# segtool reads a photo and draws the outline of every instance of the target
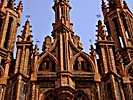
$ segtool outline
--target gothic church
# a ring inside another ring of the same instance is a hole
[[[80,37],[73,32],[73,25],[70,21],[70,17],[69,13],[72,7],[69,4],[69,0],[54,0],[53,10],[55,11],[55,22],[51,25],[53,25],[52,34],[51,36],[46,36],[41,48],[38,48],[37,44],[33,45],[33,37],[31,33],[29,20],[26,21],[23,29],[22,34],[17,36],[17,42],[16,39],[17,29],[21,22],[22,11],[23,7],[21,0],[15,9],[14,0],[1,0],[0,3],[0,100],[133,100],[133,15],[126,1],[118,0],[106,0],[108,1],[101,0],[102,6],[101,6],[104,18],[104,24],[102,24],[102,21],[98,21],[97,28],[97,34],[96,49],[91,44],[90,49],[90,53],[86,53],[81,49],[83,49],[82,44],[80,41]],[[17,48],[16,58],[13,57],[14,53],[15,43]],[[39,49],[43,49],[41,53],[39,53]]]

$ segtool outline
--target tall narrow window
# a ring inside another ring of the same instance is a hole
[[[3,19],[0,19],[0,31],[1,33],[3,23]]]
[[[57,7],[57,14],[56,12],[57,16],[56,14],[57,18],[55,19],[59,20],[60,19],[59,16],[59,7]]]
[[[106,25],[109,36],[111,33],[111,32],[109,24]]]
[[[132,90],[132,95],[133,93],[133,83],[131,84]]]
[[[119,35],[119,41],[122,48],[124,47],[124,45],[121,37]]]
[[[10,35],[11,28],[12,26],[11,27],[13,20],[14,19],[10,17],[9,20],[8,26],[5,39],[4,48],[6,48],[7,50],[8,44],[8,43]]]
[[[119,38],[119,45],[122,47],[120,48],[124,47],[123,41],[121,35],[119,28],[119,26],[117,22],[117,19],[114,18],[113,20],[116,30],[117,33]]]
[[[15,100],[16,99],[17,87],[16,81],[13,85],[12,89],[11,100]]]
[[[74,70],[78,71],[78,65],[79,63],[76,59],[74,66],[73,65],[74,69]]]
[[[64,6],[62,6],[61,9],[61,14],[63,18],[65,15],[64,10]]]
[[[107,99],[109,100],[113,100],[112,96],[113,98],[112,92],[111,83],[107,83],[107,91],[106,89],[107,93]]]
[[[131,37],[129,33],[128,27],[126,21],[125,17],[124,19],[123,17],[123,23],[125,30],[126,37],[129,38]]]
[[[20,96],[20,100],[25,100],[26,87],[26,86],[25,82],[23,82],[21,83]]]

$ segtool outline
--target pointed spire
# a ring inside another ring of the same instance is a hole
[[[30,32],[31,32],[30,27],[31,27],[30,24],[29,20],[27,18],[27,22],[26,20],[24,27],[23,25],[24,29],[22,31],[22,35],[18,37],[22,37],[17,39],[19,40],[17,41],[30,41],[31,43],[32,39],[32,36]]]
[[[104,25],[103,25],[101,20],[99,20],[98,23],[97,28],[98,26],[98,31],[97,29],[98,35],[98,40],[106,40],[106,31],[104,29]]]
[[[93,56],[95,52],[93,45],[91,43],[90,48],[90,54]]]
[[[23,4],[21,0],[20,1],[17,7],[17,12],[20,14],[22,14],[23,6]]]
[[[129,8],[125,0],[123,2],[123,4],[125,9],[129,9]]]
[[[64,22],[69,21],[70,21],[70,17],[69,14],[71,7],[68,2],[70,1],[68,0],[55,0],[54,3],[55,1],[53,8],[55,12],[55,22],[58,22],[62,20],[62,19],[66,21]]]
[[[34,56],[37,56],[39,54],[39,50],[37,42],[36,44],[33,52]]]

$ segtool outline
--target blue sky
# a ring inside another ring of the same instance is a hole
[[[103,18],[97,18],[96,16],[97,14],[101,14],[102,16],[101,9],[101,0],[70,0],[70,4],[72,7],[72,9],[70,13],[71,21],[73,24],[73,30],[75,33],[75,34],[79,35],[84,48],[84,51],[89,52],[89,48],[90,44],[89,40],[91,40],[94,45],[96,38],[96,26],[97,22],[99,19],[103,20]],[[38,44],[41,52],[42,46],[45,36],[50,35],[51,35],[52,29],[52,24],[54,21],[54,12],[52,9],[53,4],[54,4],[53,0],[22,0],[23,2],[23,13],[21,26],[19,27],[18,34],[21,34],[20,30],[22,30],[22,26],[23,26],[26,20],[26,15],[30,15],[31,16],[30,21],[32,28],[31,27],[33,37],[34,39],[34,44],[37,38],[40,42]],[[132,12],[133,10],[133,0],[126,0],[126,1],[128,4]]]

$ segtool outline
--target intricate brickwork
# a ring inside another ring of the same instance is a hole
[[[22,1],[20,1],[16,9],[14,9],[14,0],[1,0],[0,5],[0,100],[133,100],[133,39],[133,16],[125,1],[122,4],[122,0],[108,0],[108,5],[102,0],[102,8],[104,19],[105,27],[102,23],[102,21],[98,21],[97,30],[97,35],[96,50],[91,44],[90,50],[90,54],[86,53],[82,51],[83,47],[80,41],[80,37],[75,34],[72,29],[72,25],[69,14],[71,7],[69,4],[69,0],[54,0],[54,4],[53,8],[55,12],[55,22],[53,25],[52,37],[46,36],[42,45],[42,51],[43,52],[39,53],[39,49],[37,44],[33,47],[30,22],[27,20],[25,23],[24,28],[21,35],[16,38],[18,38],[16,42],[17,49],[16,58],[12,57],[14,46],[16,34],[17,27],[20,25],[23,6],[22,5]]]

